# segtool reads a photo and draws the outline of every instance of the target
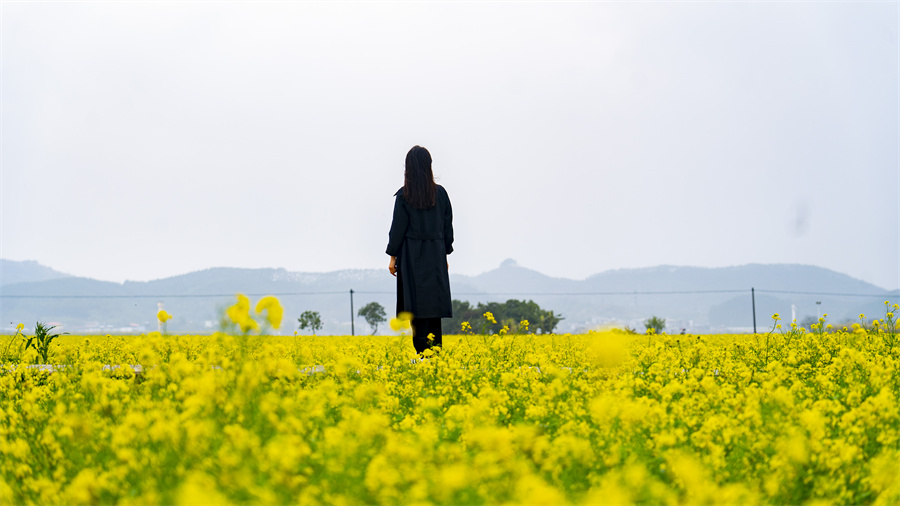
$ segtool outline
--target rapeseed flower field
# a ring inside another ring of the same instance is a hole
[[[823,320],[813,329],[781,329],[776,316],[771,332],[755,335],[639,335],[616,331],[575,335],[445,335],[443,350],[416,359],[409,336],[163,336],[59,336],[50,359],[58,368],[27,368],[29,350],[16,365],[3,365],[0,380],[0,504],[899,504],[900,492],[900,348],[892,315],[888,319],[847,329],[828,329]],[[236,316],[249,330],[249,303]],[[280,312],[267,302],[271,317],[280,320]]]

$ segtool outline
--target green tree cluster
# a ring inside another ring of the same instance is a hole
[[[462,322],[469,322],[475,332],[479,332],[485,322],[484,313],[491,312],[496,320],[496,324],[487,323],[485,330],[489,333],[497,333],[505,325],[509,327],[509,332],[514,333],[519,329],[519,325],[522,320],[527,320],[529,324],[528,332],[550,334],[564,317],[542,309],[533,300],[523,301],[510,299],[503,303],[498,302],[480,303],[473,307],[468,301],[451,300],[453,317],[443,319],[443,333],[448,334],[460,334]]]
[[[645,320],[644,324],[647,330],[653,329],[656,334],[661,334],[665,328],[665,324],[666,320],[657,316],[653,315],[650,319]]]

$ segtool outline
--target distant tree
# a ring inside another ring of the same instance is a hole
[[[461,326],[463,322],[468,322],[476,333],[481,331],[483,325],[486,332],[491,333],[496,333],[505,325],[509,326],[510,332],[514,333],[518,330],[519,324],[522,320],[527,320],[529,324],[529,332],[550,334],[563,318],[552,311],[542,310],[536,302],[511,299],[503,303],[498,302],[480,303],[474,307],[467,301],[452,300],[451,305],[453,317],[445,320],[444,333],[453,334],[461,332]],[[484,312],[491,312],[498,323],[494,324],[485,324],[483,316]]]
[[[364,317],[366,321],[373,329],[372,335],[376,335],[378,324],[386,321],[386,316],[385,309],[378,302],[370,302],[358,311],[358,316]]]
[[[517,322],[524,320],[528,320],[530,331],[548,334],[553,332],[555,328],[561,321],[563,317],[554,313],[555,312],[541,309],[538,304],[530,300],[526,301],[522,301],[511,299],[506,302],[501,310],[504,318],[511,318]],[[511,327],[511,332],[517,330]]]
[[[666,321],[664,318],[660,318],[654,315],[650,318],[644,322],[644,324],[647,330],[653,329],[655,333],[660,334],[664,330]]]
[[[315,311],[304,311],[298,319],[300,329],[303,330],[310,328],[312,332],[314,336],[317,330],[322,329],[322,323],[320,313]]]
[[[461,333],[461,327],[463,322],[469,322],[472,326],[481,321],[481,314],[477,313],[477,308],[473,307],[468,301],[460,301],[455,299],[451,301],[451,306],[453,318],[442,319],[442,329],[444,334],[456,334]]]
[[[806,316],[799,322],[799,326],[805,328],[810,331],[812,325],[818,323],[818,319],[814,316]]]
[[[552,310],[550,311],[541,311],[539,315],[538,314],[537,325],[533,328],[541,330],[541,333],[552,333],[555,328],[564,318],[560,315],[555,314]]]

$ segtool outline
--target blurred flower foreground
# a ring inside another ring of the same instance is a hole
[[[638,335],[615,331],[582,335],[445,335],[443,350],[416,360],[409,336],[379,337],[162,336],[60,336],[54,356],[56,371],[4,364],[0,377],[0,504],[897,504],[900,499],[900,351],[893,322],[834,331],[774,328],[767,334],[698,336]]]

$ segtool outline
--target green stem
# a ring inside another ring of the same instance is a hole
[[[4,350],[4,352],[2,357],[5,361],[7,358],[7,354],[8,350],[11,345],[11,344],[20,334],[20,332],[17,328],[16,334],[12,337]]]

